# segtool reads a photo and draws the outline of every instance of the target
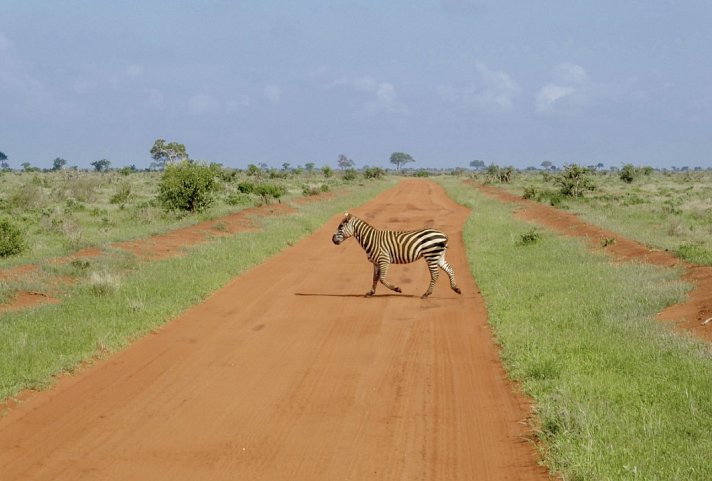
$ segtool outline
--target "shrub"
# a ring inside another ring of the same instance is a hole
[[[0,219],[0,257],[7,257],[19,254],[27,248],[27,243],[24,235],[22,231],[8,219]]]
[[[237,188],[240,193],[246,194],[250,194],[254,192],[255,190],[255,184],[252,182],[248,181],[244,181],[239,183],[238,182]]]
[[[385,173],[385,172],[382,168],[378,167],[368,167],[363,170],[363,174],[366,179],[379,179],[383,177]]]
[[[421,169],[412,174],[415,176],[413,177],[429,177],[429,174],[427,170]]]
[[[343,171],[343,180],[346,181],[352,181],[357,179],[357,172],[354,168],[350,168]]]
[[[523,189],[525,190],[524,191],[522,197],[525,199],[536,200],[538,196],[538,192],[535,186],[528,186]]]
[[[526,245],[533,244],[540,240],[541,235],[534,227],[528,231],[520,235],[519,245]]]
[[[131,195],[131,184],[127,182],[125,183],[121,183],[116,190],[116,192],[111,196],[110,201],[111,204],[117,204],[124,205],[129,199]]]
[[[199,212],[209,207],[213,200],[213,194],[217,185],[215,181],[214,172],[210,167],[200,164],[182,160],[180,163],[167,165],[158,187],[159,191],[158,198],[161,204],[168,210],[179,210],[191,212]]]
[[[619,174],[620,179],[627,183],[632,183],[635,178],[637,177],[638,173],[637,169],[631,164],[625,164],[621,170]]]
[[[325,178],[329,178],[333,176],[333,170],[330,166],[326,165],[321,169],[323,174]]]
[[[256,186],[254,192],[256,194],[260,197],[265,204],[269,204],[272,199],[276,199],[279,200],[285,193],[286,195],[286,190],[283,186],[274,184],[264,183]]]
[[[561,194],[570,197],[582,197],[587,189],[590,191],[595,190],[595,185],[589,176],[591,171],[587,168],[575,164],[571,164],[566,166],[563,172],[555,178],[555,184],[559,186]]]

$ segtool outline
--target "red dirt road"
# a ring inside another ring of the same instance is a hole
[[[20,480],[292,480],[545,480],[549,477],[537,463],[524,421],[529,414],[527,405],[504,375],[486,320],[485,308],[466,262],[460,231],[469,212],[449,200],[441,188],[429,181],[407,180],[353,212],[376,225],[399,229],[432,225],[450,233],[449,263],[454,267],[463,296],[450,291],[446,276],[441,277],[430,300],[418,299],[427,286],[428,273],[424,262],[390,268],[389,276],[405,293],[395,295],[380,285],[374,298],[361,297],[370,287],[372,268],[354,239],[336,247],[330,238],[340,219],[336,218],[311,236],[240,277],[154,335],[147,336],[112,358],[60,381],[54,389],[34,395],[0,419],[0,477],[3,481]]]

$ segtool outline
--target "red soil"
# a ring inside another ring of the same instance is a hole
[[[124,351],[73,376],[63,377],[53,389],[30,396],[0,419],[0,471],[3,481],[22,480],[269,480],[498,480],[546,480],[548,474],[538,465],[527,422],[530,407],[506,378],[488,325],[485,307],[465,258],[461,232],[469,210],[453,203],[441,188],[429,181],[407,180],[353,212],[374,224],[399,229],[435,225],[450,234],[449,263],[454,267],[463,295],[453,293],[443,275],[429,300],[418,299],[430,277],[424,262],[392,267],[388,275],[405,293],[396,295],[380,285],[374,298],[363,298],[371,283],[372,267],[355,240],[335,247],[330,239],[341,217],[336,217],[312,235],[241,276],[152,335],[139,340]]]

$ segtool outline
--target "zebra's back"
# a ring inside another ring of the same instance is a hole
[[[427,257],[430,255],[439,255],[447,246],[448,236],[442,232],[428,228],[409,231],[383,231],[382,244],[390,255],[392,263],[401,264],[414,262],[422,257]]]

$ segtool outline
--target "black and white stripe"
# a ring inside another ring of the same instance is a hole
[[[347,213],[332,238],[333,244],[339,244],[351,236],[355,237],[366,252],[369,260],[374,264],[373,284],[371,290],[365,295],[368,297],[374,295],[378,281],[393,291],[401,292],[400,288],[389,283],[386,279],[389,264],[404,264],[413,262],[423,257],[426,262],[431,275],[431,279],[428,289],[421,297],[426,299],[432,292],[441,267],[448,275],[451,288],[458,294],[462,293],[455,283],[454,271],[445,259],[448,239],[447,235],[442,232],[428,228],[411,231],[398,231],[378,230],[361,219]]]

